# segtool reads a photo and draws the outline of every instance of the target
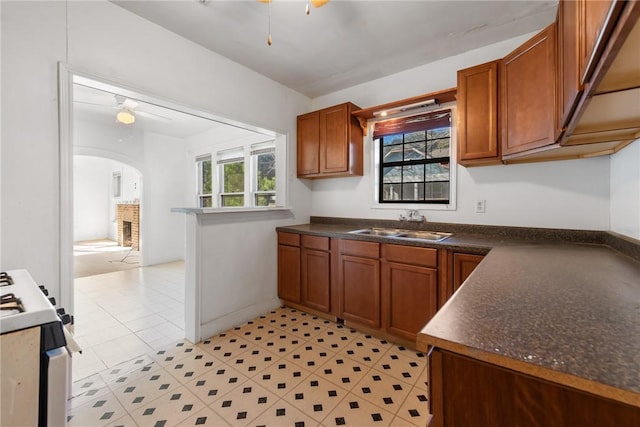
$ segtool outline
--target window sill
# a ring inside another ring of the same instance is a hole
[[[264,212],[287,211],[292,211],[292,207],[256,207],[252,208],[240,207],[237,208],[229,207],[227,208],[171,208],[171,212],[178,213],[182,213],[199,215],[218,214],[230,214],[247,213]]]
[[[395,203],[385,204],[375,203],[371,205],[371,209],[405,210],[433,211],[453,211],[457,210],[455,203],[447,204],[427,204]]]

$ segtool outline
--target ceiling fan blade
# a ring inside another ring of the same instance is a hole
[[[138,115],[144,117],[154,118],[158,118],[162,119],[166,121],[171,121],[173,120],[169,117],[164,116],[157,114],[139,110],[136,110],[132,112],[136,115]]]
[[[73,102],[78,104],[82,104],[95,106],[104,108],[113,109],[117,109],[120,108],[116,106],[104,105],[106,104],[95,103],[83,101],[74,100]]]

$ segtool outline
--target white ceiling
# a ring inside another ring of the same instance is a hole
[[[450,0],[446,1],[426,0],[400,1],[335,0],[305,16],[306,0],[273,0],[270,5],[253,0],[220,1],[216,0],[111,0],[116,4],[144,18],[312,98],[513,37],[541,29],[555,20],[558,0],[464,1]],[[270,9],[273,46],[266,45]]]

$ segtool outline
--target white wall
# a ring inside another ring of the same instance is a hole
[[[78,155],[74,157],[74,241],[78,241],[108,238],[117,241],[117,215],[116,204],[124,202],[132,202],[140,199],[141,177],[137,170],[120,162],[98,157]],[[113,182],[112,177],[114,172],[121,172],[121,196],[118,200],[113,198]]]
[[[640,138],[619,152],[611,156],[611,207],[611,230],[636,239],[640,239]]]
[[[74,241],[81,241],[108,238],[111,226],[110,210],[111,194],[111,179],[112,169],[110,160],[88,156],[74,156]]]
[[[604,157],[595,159],[472,168],[457,167],[457,211],[428,210],[423,212],[429,221],[540,227],[607,230],[609,226],[609,158]],[[505,41],[327,95],[313,100],[313,109],[350,101],[364,108],[425,93],[456,87],[457,70],[502,57],[531,36],[530,34]],[[365,138],[365,173],[363,177],[312,181],[312,215],[395,219],[405,210],[393,209],[372,209],[374,198],[370,138]],[[486,200],[486,214],[476,214],[473,207],[477,199]]]
[[[290,139],[289,156],[290,194],[298,217],[290,222],[307,222],[310,210],[310,191],[306,184],[290,177],[295,173],[295,116],[311,109],[309,99],[269,79],[159,27],[107,1],[75,2],[47,1],[43,2],[0,2],[2,39],[2,157],[1,161],[2,235],[0,268],[5,269],[28,268],[38,282],[46,283],[54,296],[60,297],[59,224],[59,191],[57,63],[63,61],[78,69],[171,101],[220,116],[288,134]],[[235,265],[243,259],[246,248],[271,252],[276,245],[275,231],[268,240],[246,236],[242,244],[206,262],[223,266]],[[276,288],[276,266],[274,262],[263,281],[252,285]],[[214,227],[222,238],[228,238],[230,230],[221,224]],[[236,281],[227,284],[232,293]],[[66,32],[69,28],[67,45]]]
[[[172,261],[185,259],[185,220],[184,215],[170,212],[172,207],[186,206],[189,198],[183,191],[191,177],[184,173],[189,164],[185,140],[157,134],[146,133],[144,138],[145,154],[145,163],[144,172],[145,182],[141,208],[141,230],[142,240],[141,247],[142,265],[152,265]]]

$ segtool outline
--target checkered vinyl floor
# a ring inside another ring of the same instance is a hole
[[[281,308],[195,345],[182,341],[154,353],[140,357],[74,383],[69,420],[70,426],[243,426],[423,426],[427,425],[428,416],[426,357],[422,354],[294,309]]]

